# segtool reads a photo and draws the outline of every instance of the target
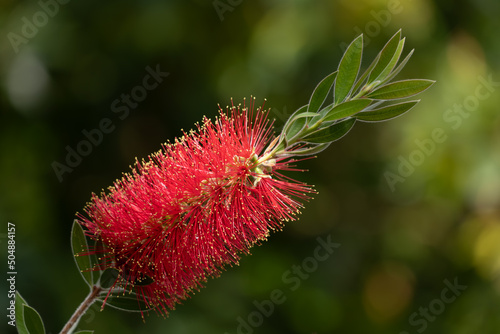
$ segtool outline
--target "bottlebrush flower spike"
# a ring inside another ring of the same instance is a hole
[[[164,316],[194,290],[198,290],[208,278],[217,276],[229,265],[237,264],[241,254],[248,253],[252,246],[266,239],[272,231],[281,229],[285,221],[292,220],[313,191],[312,187],[284,176],[281,172],[294,169],[293,163],[299,158],[319,153],[348,132],[357,121],[376,122],[392,119],[410,110],[420,101],[396,101],[418,94],[432,85],[434,81],[419,79],[390,82],[407,63],[413,50],[399,63],[405,41],[399,30],[387,43],[365,72],[360,73],[363,44],[362,34],[348,46],[337,70],[323,79],[314,90],[308,103],[293,113],[285,123],[281,133],[274,137],[267,112],[259,108],[254,112],[254,99],[248,106],[227,108],[214,122],[206,118],[197,128],[171,144],[165,144],[162,150],[135,165],[131,173],[116,181],[109,191],[99,196],[93,195],[83,214],[78,214],[77,222],[86,228],[86,234],[96,241],[95,246],[79,255],[97,255],[100,259],[94,270],[99,270],[100,282],[86,279],[93,289],[82,309],[98,299],[111,305],[113,294],[132,292],[141,312],[152,308]],[[88,248],[81,227],[77,225],[80,229],[72,244]],[[66,326],[72,327],[84,311],[78,310]],[[111,284],[103,283],[106,272],[111,272]],[[85,261],[76,261],[79,268],[85,270]]]
[[[79,215],[80,222],[87,228],[90,236],[101,241],[104,249],[94,251],[103,261],[102,267],[116,268],[118,272],[115,288],[134,291],[149,306],[166,315],[179,301],[188,297],[190,291],[199,289],[207,278],[217,276],[225,266],[238,263],[240,253],[249,253],[249,248],[268,237],[271,231],[281,229],[284,221],[293,220],[301,205],[300,201],[308,198],[307,194],[313,192],[310,187],[282,176],[279,171],[293,169],[284,159],[262,159],[265,149],[271,138],[271,122],[267,120],[268,113],[259,108],[255,114],[252,100],[249,107],[231,107],[227,113],[221,112],[215,123],[205,117],[202,125],[174,143],[164,145],[162,150],[151,156],[147,161],[137,162],[134,170],[115,183],[108,193],[98,197],[94,195],[85,209],[87,216]]]

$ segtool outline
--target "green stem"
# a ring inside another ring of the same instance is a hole
[[[63,328],[59,334],[72,334],[75,329],[80,319],[94,302],[95,302],[100,293],[103,289],[97,286],[94,286],[89,294],[76,310],[69,320]]]

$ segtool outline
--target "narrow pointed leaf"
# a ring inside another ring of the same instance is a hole
[[[382,72],[387,66],[393,57],[398,47],[401,36],[401,30],[399,30],[386,44],[379,54],[379,60],[370,74],[368,81],[368,83],[372,83]]]
[[[368,107],[363,110],[363,112],[367,112],[371,110],[377,109],[380,105],[388,101],[380,100],[371,100],[373,101]]]
[[[92,287],[94,283],[92,268],[92,263],[90,255],[83,255],[88,252],[88,244],[82,226],[75,220],[72,227],[71,238],[71,244],[75,262],[83,278],[88,285]]]
[[[286,141],[289,142],[305,127],[307,120],[306,118],[298,118],[290,126],[285,134],[286,138]]]
[[[338,72],[337,70],[326,77],[317,85],[312,94],[307,108],[307,112],[316,113],[320,109],[327,97],[332,87]]]
[[[404,47],[405,42],[405,38],[404,38],[400,40],[396,50],[391,60],[390,61],[375,80],[376,81],[380,81],[381,83],[385,82],[387,77],[390,75],[391,71],[395,68],[397,63],[399,60]]]
[[[391,72],[389,76],[387,76],[383,83],[388,82],[393,79],[396,75],[400,73],[400,72],[404,67],[407,63],[411,57],[414,51],[414,49],[413,48],[401,63]]]
[[[20,294],[19,292],[16,292],[15,307],[16,317],[15,321],[16,323],[16,327],[19,334],[29,334],[28,330],[26,327],[23,309],[25,305],[28,305],[26,301],[24,299]]]
[[[296,121],[302,118],[311,118],[316,117],[319,115],[317,113],[305,112],[301,112],[299,113],[295,112],[289,119],[287,122],[288,125],[286,130],[283,131],[287,133],[290,131],[295,131],[290,129],[297,128],[297,124],[294,124]],[[298,123],[300,127],[300,125],[302,123]],[[306,119],[306,123],[308,123],[307,121]]]
[[[300,113],[295,116],[294,115],[294,120],[301,118],[314,117],[318,115],[317,113],[307,112],[304,112]]]
[[[370,111],[357,114],[356,117],[359,120],[365,122],[380,122],[388,120],[399,116],[403,114],[413,108],[420,100],[416,100],[414,101],[410,101],[396,104],[376,109]]]
[[[325,122],[337,120],[351,116],[361,111],[370,105],[370,103],[373,101],[369,99],[360,99],[356,100],[353,100],[342,103],[334,107],[331,111],[327,113],[323,120]]]
[[[308,126],[312,126],[316,123],[324,118],[326,114],[330,112],[335,106],[336,105],[332,103],[327,106],[319,111],[316,115],[316,116],[311,118],[308,122]]]
[[[287,122],[286,128],[281,132],[285,134],[285,141],[287,142],[291,141],[306,125],[308,121],[307,118],[316,116],[318,114],[309,112],[304,112],[306,106],[304,106],[292,114],[292,115]]]
[[[283,137],[284,137],[289,130],[292,125],[295,116],[299,114],[299,113],[306,112],[307,110],[308,105],[304,105],[292,113],[292,114],[288,119],[284,125],[280,136]]]
[[[123,295],[110,295],[106,301],[106,305],[123,311],[136,312],[147,312],[152,308],[148,304],[134,293]]]
[[[319,144],[312,147],[307,147],[298,149],[293,151],[293,156],[308,156],[317,154],[321,152],[327,148],[331,143],[322,143],[324,144]]]
[[[316,131],[310,135],[304,138],[304,141],[310,143],[330,143],[339,139],[349,132],[353,126],[356,120],[355,118],[350,118],[350,119],[340,122],[322,129]]]
[[[357,80],[355,86],[354,84],[353,92],[357,92],[360,88],[366,81],[371,72],[379,60],[380,54],[373,60],[373,61],[370,65]]]
[[[348,96],[352,89],[358,74],[361,62],[363,45],[363,35],[360,35],[349,45],[344,54],[340,63],[335,85],[334,100],[335,104],[340,103]]]
[[[385,100],[400,99],[409,97],[417,94],[423,91],[431,86],[435,82],[431,80],[421,79],[414,79],[412,80],[405,80],[393,82],[379,88],[368,94],[367,97],[375,99]]]
[[[27,305],[23,305],[23,316],[25,325],[27,330],[29,334],[45,334],[45,330],[42,319],[37,311],[31,307]]]

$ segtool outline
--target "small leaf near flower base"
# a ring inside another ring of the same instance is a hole
[[[104,289],[110,289],[116,282],[120,275],[118,269],[114,268],[108,268],[103,271],[103,272],[100,277],[99,284],[100,287]]]
[[[74,257],[75,262],[79,270],[82,277],[89,287],[90,288],[93,286],[94,282],[92,263],[89,252],[89,249],[86,237],[83,229],[81,225],[75,220],[72,227],[71,238],[71,245]]]
[[[110,295],[106,300],[106,304],[116,309],[124,311],[133,312],[141,312],[141,313],[149,311],[152,307],[147,303],[141,299],[141,297],[134,293],[130,293],[125,292],[125,294]]]

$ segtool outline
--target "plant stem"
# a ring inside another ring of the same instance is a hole
[[[85,313],[88,309],[96,300],[100,293],[103,289],[97,286],[93,286],[92,290],[90,293],[75,311],[74,313],[66,324],[61,331],[60,334],[71,334],[76,327],[80,319]]]

